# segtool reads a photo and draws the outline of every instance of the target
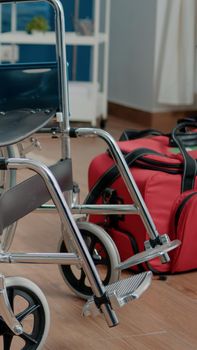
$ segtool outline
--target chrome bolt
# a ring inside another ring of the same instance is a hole
[[[20,325],[16,325],[13,330],[16,335],[19,335],[23,333],[23,327]]]

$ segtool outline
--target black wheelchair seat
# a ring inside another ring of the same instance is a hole
[[[59,94],[58,81],[57,62],[43,62],[41,63],[28,63],[6,64],[0,64],[0,80],[3,84],[0,84],[0,146],[7,146],[21,141],[36,132],[48,123],[55,115],[59,108]]]
[[[8,111],[13,109],[30,108],[59,108],[59,94],[57,64],[56,62],[43,62],[41,63],[28,63],[6,64],[0,64],[0,80],[3,84],[0,84],[0,111]]]
[[[56,114],[56,110],[52,109],[31,109],[25,108],[27,109],[21,109],[13,110],[5,112],[0,112],[0,147],[18,143],[19,142],[28,137],[39,130],[47,124]]]

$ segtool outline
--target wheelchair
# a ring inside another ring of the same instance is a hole
[[[169,261],[168,252],[180,245],[178,240],[170,241],[168,235],[160,235],[157,231],[155,225],[117,144],[111,135],[104,130],[95,128],[70,128],[69,115],[69,103],[64,14],[60,0],[46,0],[53,8],[55,13],[56,53],[56,62],[50,63],[29,64],[25,66],[21,64],[13,65],[1,64],[0,69],[0,76],[15,89],[17,94],[13,95],[0,88],[0,177],[1,185],[0,208],[0,263],[6,263],[57,264],[64,280],[74,293],[85,300],[83,311],[84,316],[104,316],[109,328],[118,325],[116,309],[141,296],[151,283],[152,275],[150,271],[140,273],[125,279],[121,279],[121,271],[130,267],[157,257],[164,263]],[[0,334],[3,338],[4,349],[10,350],[18,336],[24,343],[22,349],[27,350],[42,349],[49,331],[50,319],[50,313],[46,297],[38,286],[30,280],[20,277],[7,277],[0,273]],[[72,162],[70,148],[70,139],[80,137],[99,137],[107,144],[134,203],[113,205],[108,204],[88,205],[79,203],[77,197],[78,188],[73,180],[72,171]],[[62,236],[57,249],[57,253],[28,252],[28,253],[9,252],[15,233],[17,221],[38,208],[42,210],[57,210],[61,221]],[[139,214],[151,239],[145,243],[145,250],[120,263],[118,251],[110,236],[100,227],[87,221],[86,217],[91,213],[112,215],[123,214]],[[53,133],[58,134],[61,140],[61,159],[50,167],[40,161],[26,157],[21,143],[36,133],[49,129]],[[36,173],[34,175],[16,185],[16,172],[20,169],[28,169]],[[17,295],[24,300],[25,307],[20,312],[16,312]],[[25,321],[30,315],[33,320],[31,327],[26,329],[24,325]],[[17,88],[18,76],[25,82],[25,88]],[[18,144],[19,156],[15,155],[14,146]],[[26,74],[29,70],[34,72],[30,77]],[[11,2],[6,0],[0,0],[0,4]],[[53,205],[47,205],[49,199],[53,201]],[[56,119],[55,127],[49,127]]]

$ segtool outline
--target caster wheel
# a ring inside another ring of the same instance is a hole
[[[115,245],[111,238],[103,229],[96,225],[86,222],[79,222],[78,226],[84,240],[89,250],[91,256],[100,276],[102,283],[105,285],[118,281],[120,277],[120,274],[116,268],[120,260],[119,254]],[[84,299],[88,299],[93,293],[91,287],[84,271],[81,267],[73,265],[60,265],[59,268],[64,280],[71,290],[80,297]],[[59,246],[59,251],[63,253],[68,252],[67,248],[63,240],[61,240]]]
[[[10,305],[17,319],[23,326],[23,333],[20,335],[15,335],[0,316],[0,348],[3,350],[42,350],[49,330],[50,318],[50,314],[47,301],[44,295],[37,285],[27,279],[18,277],[10,277],[5,279],[7,293]]]

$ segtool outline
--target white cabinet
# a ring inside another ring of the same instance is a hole
[[[108,77],[108,63],[109,41],[109,30],[110,8],[110,0],[93,0],[94,4],[93,25],[93,33],[90,35],[83,35],[72,32],[66,32],[65,39],[66,45],[79,46],[91,46],[90,82],[79,82],[75,81],[69,82],[70,107],[71,113],[71,121],[90,122],[92,126],[95,126],[98,118],[100,118],[103,125],[107,117],[107,99]],[[43,45],[55,44],[55,33],[50,31],[45,33],[35,33],[30,35],[25,32],[13,31],[0,34],[0,43],[7,44],[18,45],[22,44]],[[83,66],[83,61],[81,65]]]
[[[110,0],[93,0],[94,7],[93,22],[93,31],[92,35],[78,35],[75,33],[66,34],[68,44],[76,46],[82,45],[87,46],[91,46],[91,58],[90,75],[91,77],[90,82],[70,82],[69,87],[70,101],[71,121],[81,121],[90,122],[95,127],[98,117],[104,125],[107,118],[107,113],[108,67],[109,37],[110,6]]]

